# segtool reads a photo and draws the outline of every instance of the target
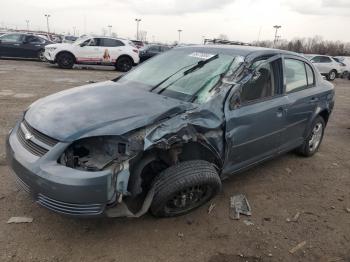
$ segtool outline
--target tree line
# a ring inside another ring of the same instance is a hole
[[[350,43],[346,43],[339,41],[331,41],[325,40],[320,36],[316,36],[311,38],[296,38],[289,41],[284,39],[277,41],[274,45],[274,41],[267,40],[263,41],[258,41],[251,43],[255,46],[258,46],[271,48],[275,48],[307,54],[317,54],[335,56],[350,56]]]

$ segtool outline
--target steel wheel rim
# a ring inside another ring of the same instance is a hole
[[[318,147],[321,141],[322,137],[323,130],[323,126],[321,122],[317,122],[312,131],[311,137],[309,141],[309,146],[310,152],[314,152]]]
[[[165,209],[167,213],[175,214],[179,214],[187,212],[201,205],[207,201],[210,197],[212,193],[212,188],[207,185],[194,185],[196,186],[191,186],[173,194],[171,198],[166,203]]]
[[[330,75],[330,79],[333,79],[331,80],[335,79],[335,72],[331,72]]]

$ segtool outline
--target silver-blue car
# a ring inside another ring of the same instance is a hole
[[[29,107],[9,134],[7,141],[7,160],[17,181],[34,199],[37,203],[59,213],[78,216],[138,217],[149,211],[158,218],[182,215],[204,204],[220,191],[223,179],[284,153],[293,150],[304,156],[312,156],[319,149],[326,126],[334,105],[334,87],[324,80],[311,62],[300,55],[286,51],[245,46],[204,45],[175,48],[149,60],[128,73],[114,80],[70,89],[38,100]]]

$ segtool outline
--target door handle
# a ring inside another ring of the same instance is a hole
[[[12,44],[15,46],[19,46],[21,44]]]
[[[319,101],[319,98],[315,97],[312,97],[309,102],[311,103],[315,103]]]
[[[288,110],[289,109],[287,109],[283,107],[279,107],[277,110],[277,115],[276,113],[277,117],[281,117],[284,115],[282,114],[286,114]]]

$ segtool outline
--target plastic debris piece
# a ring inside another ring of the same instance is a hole
[[[211,203],[208,209],[208,214],[210,214],[213,210],[215,208],[216,204],[212,203]]]
[[[254,223],[248,220],[243,220],[244,224],[246,224],[248,226],[254,225]]]
[[[301,214],[300,212],[297,212],[294,216],[293,218],[287,218],[286,221],[289,222],[298,222],[298,220]]]
[[[239,194],[239,195],[232,196],[230,199],[230,218],[237,220],[240,219],[240,214],[246,215],[247,216],[251,216],[251,208],[247,199],[243,194]]]
[[[33,218],[29,217],[11,217],[7,222],[8,224],[13,223],[31,223],[33,220]]]
[[[181,232],[178,232],[177,236],[180,238],[183,238],[184,236],[185,235]]]
[[[306,245],[306,241],[303,241],[301,242],[291,249],[288,251],[292,254],[294,253]]]

